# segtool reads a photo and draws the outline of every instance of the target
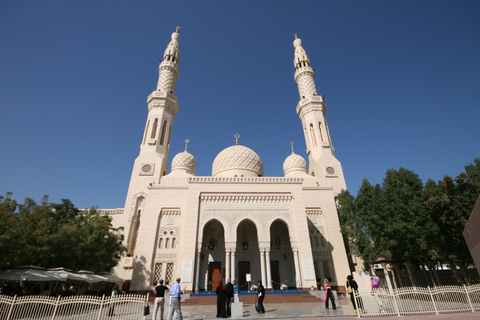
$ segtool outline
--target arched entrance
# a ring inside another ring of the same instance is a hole
[[[260,256],[257,229],[253,221],[249,219],[245,219],[240,222],[237,228],[236,251],[236,259],[237,270],[236,275],[238,285],[240,290],[249,290],[251,283],[256,284],[258,280],[261,280],[260,261]]]
[[[294,261],[288,227],[284,221],[277,219],[271,224],[270,229],[271,246],[270,249],[270,272],[272,289],[280,289],[284,285],[291,288],[296,287],[295,278],[296,280]]]
[[[199,286],[201,289],[209,291],[214,291],[225,273],[225,241],[223,225],[217,220],[212,220],[205,225],[203,232],[201,255],[202,267],[204,277],[197,280],[200,285],[202,281],[204,284]]]

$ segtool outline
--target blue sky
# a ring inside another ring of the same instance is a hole
[[[263,161],[265,176],[283,176],[282,163],[290,153],[289,141],[294,141],[296,153],[306,157],[301,123],[295,111],[299,96],[293,77],[294,32],[298,34],[316,72],[317,90],[327,101],[327,119],[337,158],[341,161],[349,191],[355,195],[365,177],[372,183],[381,183],[387,169],[404,167],[417,173],[423,181],[457,175],[480,154],[480,1],[474,1],[223,1],[52,1],[2,0],[0,4],[0,194],[13,191],[13,198],[22,201],[26,196],[38,201],[47,194],[54,203],[65,197],[79,207],[122,208],[124,204],[134,159],[138,155],[147,115],[146,97],[157,86],[158,64],[176,26],[180,26],[181,74],[175,91],[181,106],[174,122],[169,163],[175,154],[184,150],[184,139],[190,139],[188,150],[197,159],[197,176],[209,176],[214,158],[219,152],[235,143],[234,134],[241,134],[240,143],[254,150]]]

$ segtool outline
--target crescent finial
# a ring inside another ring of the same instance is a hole
[[[181,28],[178,26],[176,26],[176,31],[174,32],[178,33],[178,30]]]
[[[186,142],[185,147],[185,152],[187,152],[188,142],[189,144],[189,139],[185,139],[185,144]]]
[[[292,154],[294,154],[294,147],[293,149],[294,142],[292,141],[290,141],[291,148],[292,150]]]
[[[236,145],[238,145],[238,141],[240,136],[239,134],[235,134],[234,136],[236,139]]]

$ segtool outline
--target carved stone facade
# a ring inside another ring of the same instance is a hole
[[[171,281],[178,277],[182,277],[182,289],[188,292],[211,289],[221,279],[235,278],[243,290],[261,279],[268,290],[286,287],[309,289],[317,286],[317,281],[329,278],[333,286],[343,287],[343,280],[349,272],[347,257],[337,215],[335,197],[345,186],[341,164],[334,156],[325,115],[326,105],[322,97],[318,96],[314,80],[314,73],[300,39],[294,40],[296,77],[300,92],[300,101],[296,108],[303,125],[308,152],[308,163],[303,157],[292,152],[284,161],[284,177],[264,177],[262,161],[255,151],[239,144],[239,135],[235,136],[235,144],[219,153],[213,163],[211,176],[196,176],[196,159],[187,150],[175,156],[171,163],[171,171],[167,170],[170,134],[174,116],[178,110],[178,101],[174,95],[179,73],[179,36],[177,28],[165,52],[164,59],[160,64],[157,90],[151,93],[147,100],[149,112],[139,155],[135,161],[123,213],[118,210],[104,210],[113,217],[114,226],[125,228],[125,243],[129,253],[115,269],[116,274],[125,279],[132,279],[131,290],[149,290],[154,282],[163,279]]]

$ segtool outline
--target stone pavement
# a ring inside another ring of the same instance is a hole
[[[336,317],[343,316],[347,316],[349,320],[356,316],[347,299],[341,296],[337,301],[337,310],[325,309],[325,307],[320,299],[310,299],[314,302],[288,303],[275,303],[276,296],[267,294],[265,298],[264,305],[266,311],[265,314],[260,314],[255,311],[255,304],[250,301],[243,304],[243,319],[261,319],[309,318],[328,317],[332,316]],[[193,320],[202,319],[207,320],[212,319],[216,319],[216,304],[194,305],[189,305],[189,303],[184,303],[181,307],[184,319]],[[165,308],[164,320],[167,320],[169,306],[167,301]],[[150,304],[150,315],[146,317],[147,320],[151,319],[153,311],[153,304]],[[233,317],[229,319],[242,319]],[[242,294],[239,299],[242,301]]]
[[[341,295],[337,300],[337,310],[327,309],[326,310],[320,299],[314,299],[315,302],[291,303],[274,303],[275,296],[267,294],[264,303],[266,314],[260,314],[256,312],[254,303],[244,303],[243,308],[243,318],[229,318],[232,319],[244,319],[248,320],[267,319],[298,319],[305,320],[322,318],[327,317],[335,317],[335,320],[349,320],[358,319],[357,315],[349,304],[349,299]],[[181,306],[183,318],[187,320],[217,320],[216,315],[216,305],[212,304],[198,305],[190,305],[186,303]],[[434,315],[421,315],[403,316],[402,319],[407,320],[480,320],[480,312],[466,312],[464,313],[457,313]],[[362,319],[375,320],[399,319],[395,316],[387,317],[370,317]],[[144,320],[152,320],[153,304],[150,304],[150,315],[146,316]],[[165,308],[164,320],[167,320],[169,307],[167,301]],[[242,295],[239,300],[242,301]]]

